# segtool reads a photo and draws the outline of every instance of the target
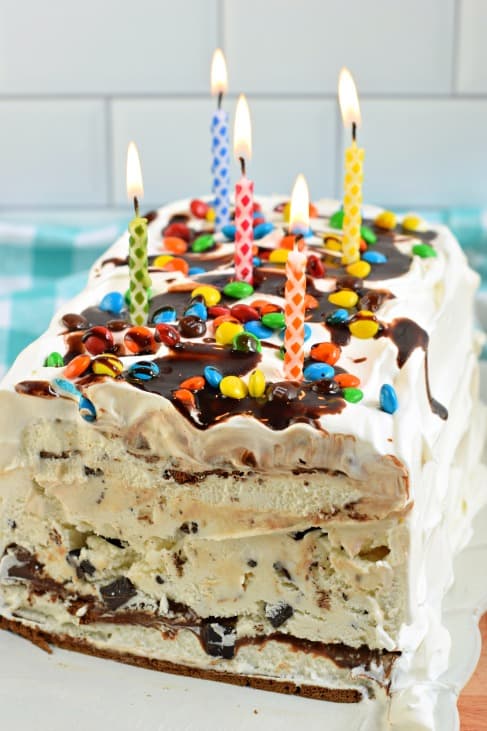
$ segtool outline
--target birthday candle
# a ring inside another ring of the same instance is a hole
[[[135,216],[129,223],[129,273],[130,279],[129,283],[130,301],[129,308],[130,320],[133,325],[143,325],[147,324],[149,305],[149,289],[151,282],[148,272],[148,256],[147,252],[148,244],[147,219],[139,216],[139,200],[143,194],[143,184],[139,157],[135,143],[131,142],[128,147],[127,158],[127,175],[126,180],[128,197],[134,201]]]
[[[212,116],[211,125],[212,182],[213,202],[215,210],[215,229],[219,231],[230,222],[230,150],[228,113],[221,108],[224,93],[227,91],[227,73],[225,59],[221,50],[217,49],[213,56],[211,71],[211,88],[212,94],[218,94],[218,107]]]
[[[287,380],[303,380],[305,322],[306,270],[306,256],[302,250],[304,244],[302,235],[296,238],[293,250],[289,253],[286,264],[285,303],[285,318],[286,326],[284,338],[285,351],[284,360],[284,375]],[[290,232],[308,230],[309,226],[309,197],[307,185],[303,176],[299,175],[294,186],[291,200],[290,219]]]
[[[342,261],[344,265],[352,264],[360,259],[362,190],[364,150],[358,147],[355,139],[357,126],[361,123],[360,109],[355,84],[351,75],[347,69],[341,69],[339,83],[339,99],[343,120],[345,127],[351,124],[352,128],[352,143],[345,151],[345,172],[343,208],[344,212],[342,250]]]
[[[241,165],[242,176],[236,184],[235,193],[235,222],[236,228],[234,257],[235,277],[237,281],[253,282],[253,182],[246,175],[246,161],[251,155],[251,126],[249,109],[244,95],[240,95],[237,105],[234,134],[234,152]]]

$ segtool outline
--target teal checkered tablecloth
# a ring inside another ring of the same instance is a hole
[[[122,232],[126,227],[128,219],[123,218],[102,227],[71,227],[56,225],[19,224],[0,221],[0,378],[21,350],[45,330],[56,309],[83,288],[91,264]],[[446,211],[422,211],[425,220],[446,224],[453,230],[464,248],[473,267],[482,274],[483,290],[479,299],[479,316],[487,330],[487,211],[460,209],[453,209]]]

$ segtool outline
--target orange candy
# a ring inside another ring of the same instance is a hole
[[[203,389],[205,385],[205,379],[201,376],[196,376],[185,379],[180,385],[180,389],[187,389],[191,391],[197,391]]]
[[[267,302],[264,306],[260,308],[261,316],[261,317],[265,315],[266,314],[274,313],[283,311],[283,308],[278,305]]]
[[[317,308],[319,304],[315,297],[311,296],[313,295],[306,294],[305,297],[305,309],[312,309]]]
[[[296,238],[296,236],[291,234],[292,235],[288,235],[284,236],[279,245],[279,247],[285,249],[289,250],[293,250]]]
[[[189,265],[184,259],[176,257],[169,261],[162,267],[163,271],[178,271],[187,276],[189,269]]]
[[[319,216],[318,211],[316,207],[313,203],[310,202],[309,205],[309,217],[311,218],[315,218]]]
[[[344,373],[340,374],[334,375],[334,379],[338,384],[342,388],[354,388],[360,386],[360,380],[358,377],[348,373]]]
[[[359,248],[360,252],[366,252],[368,247],[366,242],[361,237]]]
[[[222,315],[218,317],[213,320],[213,327],[215,331],[218,327],[218,326],[225,322],[229,322],[237,324],[241,324],[240,320],[234,317],[229,313],[229,314]]]
[[[310,356],[313,360],[329,364],[333,366],[339,359],[341,352],[340,347],[330,342],[321,342],[312,346],[310,352]]]
[[[154,337],[151,330],[143,326],[135,326],[128,329],[124,336],[124,344],[130,352],[138,354],[155,352],[156,348]]]
[[[188,245],[186,241],[181,238],[174,236],[163,237],[163,250],[170,252],[174,254],[182,254],[187,251]]]
[[[173,396],[182,403],[188,408],[190,409],[195,407],[195,402],[194,395],[189,390],[184,388],[180,388],[173,392]]]
[[[90,365],[91,359],[89,355],[79,355],[74,358],[70,362],[66,367],[64,372],[64,376],[69,379],[73,379],[81,375],[86,372]]]

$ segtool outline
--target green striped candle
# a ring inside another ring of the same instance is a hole
[[[136,144],[130,141],[127,153],[127,175],[126,180],[128,197],[134,201],[135,217],[131,220],[128,227],[129,235],[129,256],[128,260],[130,281],[129,286],[129,312],[132,325],[147,325],[149,306],[149,289],[151,282],[148,272],[148,240],[147,219],[139,216],[139,199],[143,194],[143,186],[140,162]]]

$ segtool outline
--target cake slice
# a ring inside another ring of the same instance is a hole
[[[441,624],[441,601],[452,579],[452,558],[468,538],[472,517],[487,496],[479,465],[486,419],[477,397],[477,341],[473,328],[473,298],[478,282],[452,234],[444,226],[412,231],[400,224],[386,230],[373,222],[379,211],[366,209],[369,273],[363,280],[342,271],[337,249],[340,232],[329,225],[337,204],[321,200],[311,224],[314,234],[308,241],[306,381],[299,383],[284,381],[281,356],[284,271],[280,245],[285,232],[282,197],[260,199],[262,217],[273,226],[257,243],[254,291],[241,298],[231,292],[233,244],[190,213],[189,201],[178,202],[149,215],[151,297],[148,329],[131,328],[123,295],[128,288],[127,237],[123,237],[94,266],[86,289],[55,316],[47,332],[20,355],[0,389],[0,624],[45,646],[50,644],[157,669],[335,701],[354,702],[373,697],[386,705],[395,699],[401,708],[415,675],[437,676],[447,664],[448,638]]]

